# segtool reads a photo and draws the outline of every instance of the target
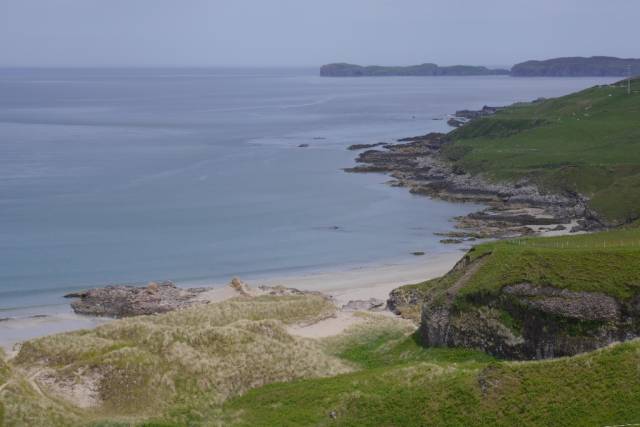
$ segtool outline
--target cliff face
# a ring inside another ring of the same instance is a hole
[[[511,69],[511,76],[569,77],[613,76],[621,77],[627,76],[630,70],[632,75],[636,75],[640,74],[640,59],[628,59],[600,56],[595,57],[575,57],[557,58],[540,61],[533,60],[517,64]]]
[[[631,228],[584,235],[544,238],[526,238],[513,241],[499,241],[476,246],[445,276],[419,284],[401,287],[390,294],[389,308],[408,318],[420,309],[420,333],[423,344],[430,347],[464,347],[482,350],[497,357],[521,360],[542,359],[579,354],[640,336],[640,228]]]
[[[320,70],[320,75],[326,77],[350,77],[373,76],[458,76],[485,75],[493,75],[508,74],[509,70],[494,69],[490,69],[480,66],[473,66],[461,65],[441,67],[432,63],[427,63],[419,65],[402,67],[398,66],[363,66],[345,63],[333,63],[331,64],[323,65]]]
[[[504,288],[500,294],[477,305],[473,304],[463,307],[428,299],[423,303],[420,329],[423,343],[428,346],[464,347],[480,349],[499,357],[522,360],[541,359],[573,355],[597,349],[612,343],[633,338],[639,336],[640,299],[623,302],[601,293],[568,291],[548,286],[538,286],[527,283],[518,283]]]

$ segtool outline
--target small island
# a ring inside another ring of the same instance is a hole
[[[482,66],[456,65],[452,66],[439,66],[433,63],[425,63],[420,65],[406,66],[363,66],[346,63],[333,63],[331,64],[323,65],[320,70],[320,75],[324,77],[351,77],[374,76],[469,76],[492,75],[508,75],[510,70],[502,69],[492,69]]]

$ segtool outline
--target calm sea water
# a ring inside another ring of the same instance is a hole
[[[59,297],[69,290],[111,283],[169,279],[182,283],[228,280],[233,274],[242,277],[272,276],[410,256],[409,252],[443,250],[433,232],[451,229],[450,218],[470,211],[475,207],[434,201],[382,185],[387,176],[345,174],[340,168],[352,166],[355,153],[345,150],[349,144],[375,142],[448,129],[443,118],[454,110],[560,95],[606,81],[601,79],[538,79],[499,77],[428,77],[335,79],[317,77],[316,70],[158,69],[0,69],[0,317],[45,310],[41,307],[66,303]]]

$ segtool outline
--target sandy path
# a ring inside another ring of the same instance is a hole
[[[306,338],[321,338],[338,335],[351,326],[366,321],[364,317],[355,316],[355,312],[338,312],[335,317],[324,319],[316,323],[309,325],[294,325],[287,327],[288,334]]]

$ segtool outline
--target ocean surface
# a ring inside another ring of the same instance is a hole
[[[447,131],[446,116],[458,109],[504,104],[570,93],[611,79],[476,77],[321,78],[311,69],[0,69],[0,318],[46,313],[68,304],[61,296],[70,290],[113,283],[141,283],[151,280],[172,280],[180,284],[225,283],[233,276],[244,278],[272,277],[408,257],[412,251],[438,252],[446,249],[432,233],[452,229],[451,218],[478,208],[470,205],[457,205],[410,195],[406,190],[385,186],[386,175],[345,174],[340,168],[353,166],[356,153],[345,150],[349,144],[378,142],[435,131]]]

